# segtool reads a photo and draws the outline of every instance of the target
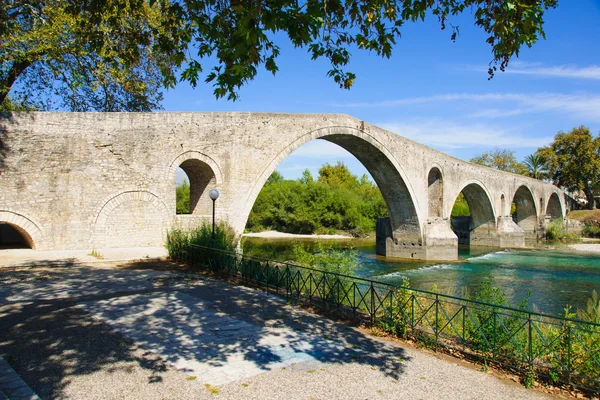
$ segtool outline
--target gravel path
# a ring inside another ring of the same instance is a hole
[[[369,336],[363,332],[287,305],[283,300],[256,290],[235,286],[209,278],[169,271],[166,263],[139,263],[126,267],[98,264],[87,266],[0,269],[0,353],[42,399],[325,399],[417,399],[421,398],[470,399],[541,399],[547,396],[411,347]]]

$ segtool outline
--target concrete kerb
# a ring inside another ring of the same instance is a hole
[[[21,378],[8,363],[0,355],[0,400],[4,399],[15,400],[41,400],[25,382]]]

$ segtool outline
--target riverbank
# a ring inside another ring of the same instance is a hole
[[[596,254],[600,255],[600,243],[581,243],[577,244],[573,244],[568,246],[570,249],[583,252]]]
[[[263,231],[265,232],[247,233],[242,234],[245,237],[252,237],[270,239],[353,239],[353,237],[348,235],[334,234],[335,235],[321,234],[296,234],[286,233],[275,231]]]

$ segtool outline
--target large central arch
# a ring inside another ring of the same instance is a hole
[[[418,207],[415,203],[416,198],[412,189],[409,185],[406,175],[395,158],[387,151],[386,147],[370,134],[355,128],[345,127],[329,127],[319,129],[302,136],[282,149],[273,159],[258,178],[246,200],[241,217],[236,224],[237,231],[242,232],[247,222],[249,214],[260,191],[269,177],[276,169],[278,165],[294,151],[307,142],[317,139],[322,139],[338,145],[356,157],[365,167],[369,172],[378,186],[386,203],[390,218],[391,234],[394,241],[408,243],[409,246],[422,246],[421,224],[417,212]]]

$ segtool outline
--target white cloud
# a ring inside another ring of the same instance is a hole
[[[431,147],[442,149],[453,149],[479,147],[483,148],[496,147],[525,148],[536,148],[546,145],[552,141],[552,137],[524,137],[524,135],[480,124],[464,125],[442,120],[430,120],[426,121],[415,121],[408,123],[398,123],[392,122],[376,124],[381,127],[397,134]]]
[[[312,158],[351,158],[354,156],[341,147],[333,143],[323,140],[313,140],[300,147],[291,154],[294,156]]]
[[[510,74],[516,74],[531,75],[547,77],[555,77],[570,78],[583,79],[600,80],[600,66],[593,65],[586,67],[578,67],[574,65],[545,66],[542,64],[536,64],[518,63],[506,69],[505,73]]]
[[[454,103],[451,105],[463,107],[461,109],[478,107],[482,104],[492,104],[492,107],[480,109],[466,116],[473,118],[507,117],[525,114],[552,112],[567,114],[576,118],[584,118],[589,120],[600,121],[600,94],[588,93],[565,94],[559,93],[489,93],[483,94],[461,93],[453,93],[440,95],[406,98],[376,102],[338,104],[334,106],[353,108],[386,108],[421,104],[442,103]],[[511,107],[505,110],[500,106]]]

